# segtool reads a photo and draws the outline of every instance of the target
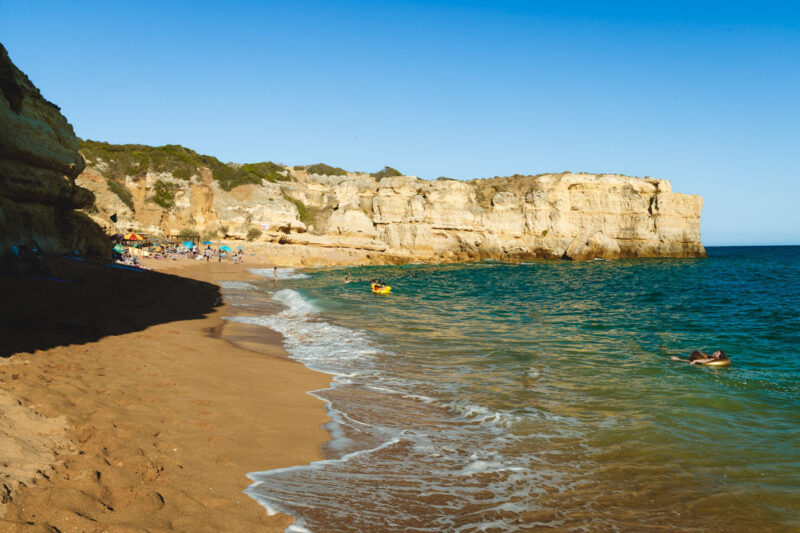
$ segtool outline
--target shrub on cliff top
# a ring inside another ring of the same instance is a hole
[[[381,170],[370,175],[376,178],[379,179],[386,177],[390,177],[401,176],[404,175],[398,170],[388,166],[384,166],[382,170]]]
[[[168,145],[157,147],[134,144],[118,145],[88,140],[79,140],[80,150],[88,166],[97,166],[102,160],[109,168],[104,173],[107,177],[119,183],[126,176],[137,178],[145,175],[148,171],[172,173],[175,178],[187,180],[198,173],[200,168],[205,167],[210,169],[214,178],[222,188],[228,191],[237,186],[247,184],[260,184],[262,179],[271,182],[291,179],[279,173],[285,169],[280,165],[270,162],[236,165],[226,164],[211,156],[203,155],[179,145]]]
[[[197,173],[197,169],[202,165],[202,156],[187,148],[177,145],[168,145],[157,147],[136,144],[116,145],[103,142],[87,140],[79,140],[80,150],[89,167],[99,164],[101,160],[108,165],[106,176],[118,181],[126,176],[141,177],[149,171],[164,172],[171,172],[176,178],[187,179]]]
[[[262,162],[260,163],[245,164],[240,167],[242,171],[259,176],[263,179],[272,182],[290,180],[287,173],[282,175],[282,172],[286,172],[286,169],[281,165],[271,162]]]
[[[318,163],[318,164],[307,166],[306,169],[309,174],[328,175],[346,175],[347,171],[341,168],[337,167],[333,167],[323,163]]]

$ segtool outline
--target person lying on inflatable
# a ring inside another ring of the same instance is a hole
[[[692,365],[717,366],[723,367],[730,365],[730,360],[726,354],[721,350],[716,351],[711,356],[698,350],[694,350],[690,355],[688,360],[673,356],[669,359],[676,361],[686,362]]]
[[[373,280],[370,285],[373,293],[380,294],[387,294],[391,291],[391,287],[382,283],[382,280],[378,279],[377,281]]]

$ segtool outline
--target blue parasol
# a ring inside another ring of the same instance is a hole
[[[229,246],[225,245],[222,246],[221,245],[219,249],[222,251],[229,252],[233,251],[232,250]]]
[[[205,241],[201,244],[208,245],[212,244],[212,241]]]
[[[188,240],[183,242],[183,247],[192,249],[194,246],[193,242]]]

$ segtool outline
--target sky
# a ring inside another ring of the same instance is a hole
[[[623,2],[599,1],[309,1],[77,2],[0,0],[0,42],[47,99],[59,105],[80,138],[117,143],[180,144],[228,162],[272,161],[293,165],[323,162],[348,169],[373,172],[387,165],[423,178],[446,176],[460,179],[564,171],[605,172],[670,179],[675,192],[703,195],[702,238],[705,245],[800,244],[800,2],[673,1]]]

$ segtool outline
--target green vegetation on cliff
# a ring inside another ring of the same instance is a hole
[[[283,191],[282,195],[285,200],[295,205],[298,211],[298,218],[305,223],[304,219],[308,219],[309,213],[309,208],[301,201],[293,198],[284,192]]]
[[[248,231],[247,235],[247,239],[248,241],[252,241],[261,237],[262,233],[263,232],[259,229],[254,227],[251,227]]]
[[[371,174],[374,178],[380,179],[386,177],[392,177],[404,175],[400,171],[388,166],[384,166],[382,170]]]
[[[301,201],[290,196],[283,191],[283,198],[290,203],[294,204],[298,211],[298,219],[307,226],[319,224],[323,218],[327,219],[330,215],[331,208],[327,209],[327,215],[325,208],[320,208],[308,206]]]
[[[168,145],[156,147],[135,144],[115,145],[103,142],[88,140],[79,140],[80,150],[88,166],[97,168],[109,179],[119,183],[127,176],[138,178],[144,176],[148,171],[157,172],[170,172],[175,178],[187,180],[200,173],[199,169],[204,167],[211,170],[213,177],[223,189],[230,190],[237,186],[247,184],[260,184],[262,180],[273,182],[291,179],[279,172],[286,171],[282,166],[271,162],[267,162],[239,165],[223,163],[213,156],[203,155],[179,145]],[[156,197],[168,202],[168,195],[163,192],[159,194],[156,190]],[[125,202],[124,197],[111,185],[113,191]]]
[[[341,168],[337,167],[333,167],[329,165],[322,163],[317,163],[319,164],[309,165],[305,169],[309,174],[328,175],[346,175],[347,171]]]
[[[123,203],[130,209],[133,210],[134,208],[132,193],[120,183],[110,178],[107,178],[107,183],[111,191],[118,196]]]
[[[174,206],[176,184],[169,183],[158,179],[153,188],[154,195],[150,199],[155,203],[164,208],[168,209]]]

